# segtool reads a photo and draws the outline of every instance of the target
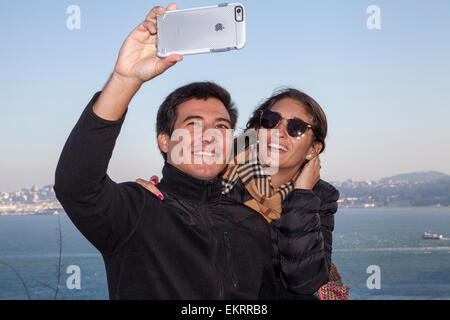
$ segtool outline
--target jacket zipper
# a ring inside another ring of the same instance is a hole
[[[232,283],[235,289],[238,285],[238,282],[233,269],[232,264],[232,259],[231,254],[232,256],[231,247],[231,243],[229,237],[228,232],[224,232],[223,234],[227,253],[226,252],[228,268],[231,276]]]
[[[212,224],[209,217],[206,213],[206,202],[207,198],[211,195],[211,184],[209,181],[207,184],[206,193],[207,194],[203,193],[202,203],[202,207],[203,211],[201,215],[204,219],[204,222],[211,234],[213,239],[213,254],[214,264],[216,271],[217,276],[218,274],[219,285],[218,300],[222,300],[224,296],[224,286],[221,273],[217,265],[218,247],[217,235],[215,231],[212,226]]]

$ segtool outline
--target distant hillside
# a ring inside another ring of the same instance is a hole
[[[356,181],[348,180],[342,183],[338,182],[333,183],[340,192],[340,205],[347,207],[367,207],[390,206],[450,206],[450,176],[440,172],[430,171],[428,172],[417,172],[395,175],[395,176],[383,178],[377,181]]]
[[[435,171],[428,171],[424,172],[417,172],[401,174],[396,175],[380,179],[380,182],[388,182],[390,181],[398,183],[403,182],[408,182],[412,183],[417,182],[421,183],[428,182],[433,182],[437,180],[444,179],[450,179],[450,175],[443,173]]]

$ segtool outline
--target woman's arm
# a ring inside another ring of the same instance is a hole
[[[321,179],[312,190],[295,189],[285,201],[283,205],[283,212],[277,229],[280,278],[283,286],[289,293],[297,295],[308,295],[312,294],[328,281],[329,268],[331,259],[332,233],[334,226],[334,214],[337,209],[337,201],[339,194],[336,189]]]
[[[322,200],[319,214],[321,223],[321,231],[324,239],[325,251],[325,255],[331,264],[332,249],[332,245],[333,239],[332,234],[334,230],[334,216],[338,209],[338,200],[340,195],[338,190],[330,184],[322,180],[321,179],[314,190]]]

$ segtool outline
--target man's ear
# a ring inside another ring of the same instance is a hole
[[[160,133],[158,136],[158,141],[159,147],[161,151],[167,154],[168,153],[169,145],[170,138],[168,134],[164,133]]]

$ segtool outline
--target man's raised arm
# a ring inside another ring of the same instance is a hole
[[[96,94],[85,109],[66,142],[56,168],[54,189],[58,199],[73,222],[89,241],[103,253],[111,253],[126,238],[138,219],[137,215],[142,209],[143,203],[142,190],[134,183],[117,184],[107,176],[108,165],[130,101],[142,84],[160,74],[180,60],[181,56],[173,55],[161,60],[156,54],[156,14],[164,13],[165,8],[155,7],[147,16],[146,20],[130,33],[121,49],[113,74],[102,92]],[[177,6],[171,5],[166,9],[173,10]]]

